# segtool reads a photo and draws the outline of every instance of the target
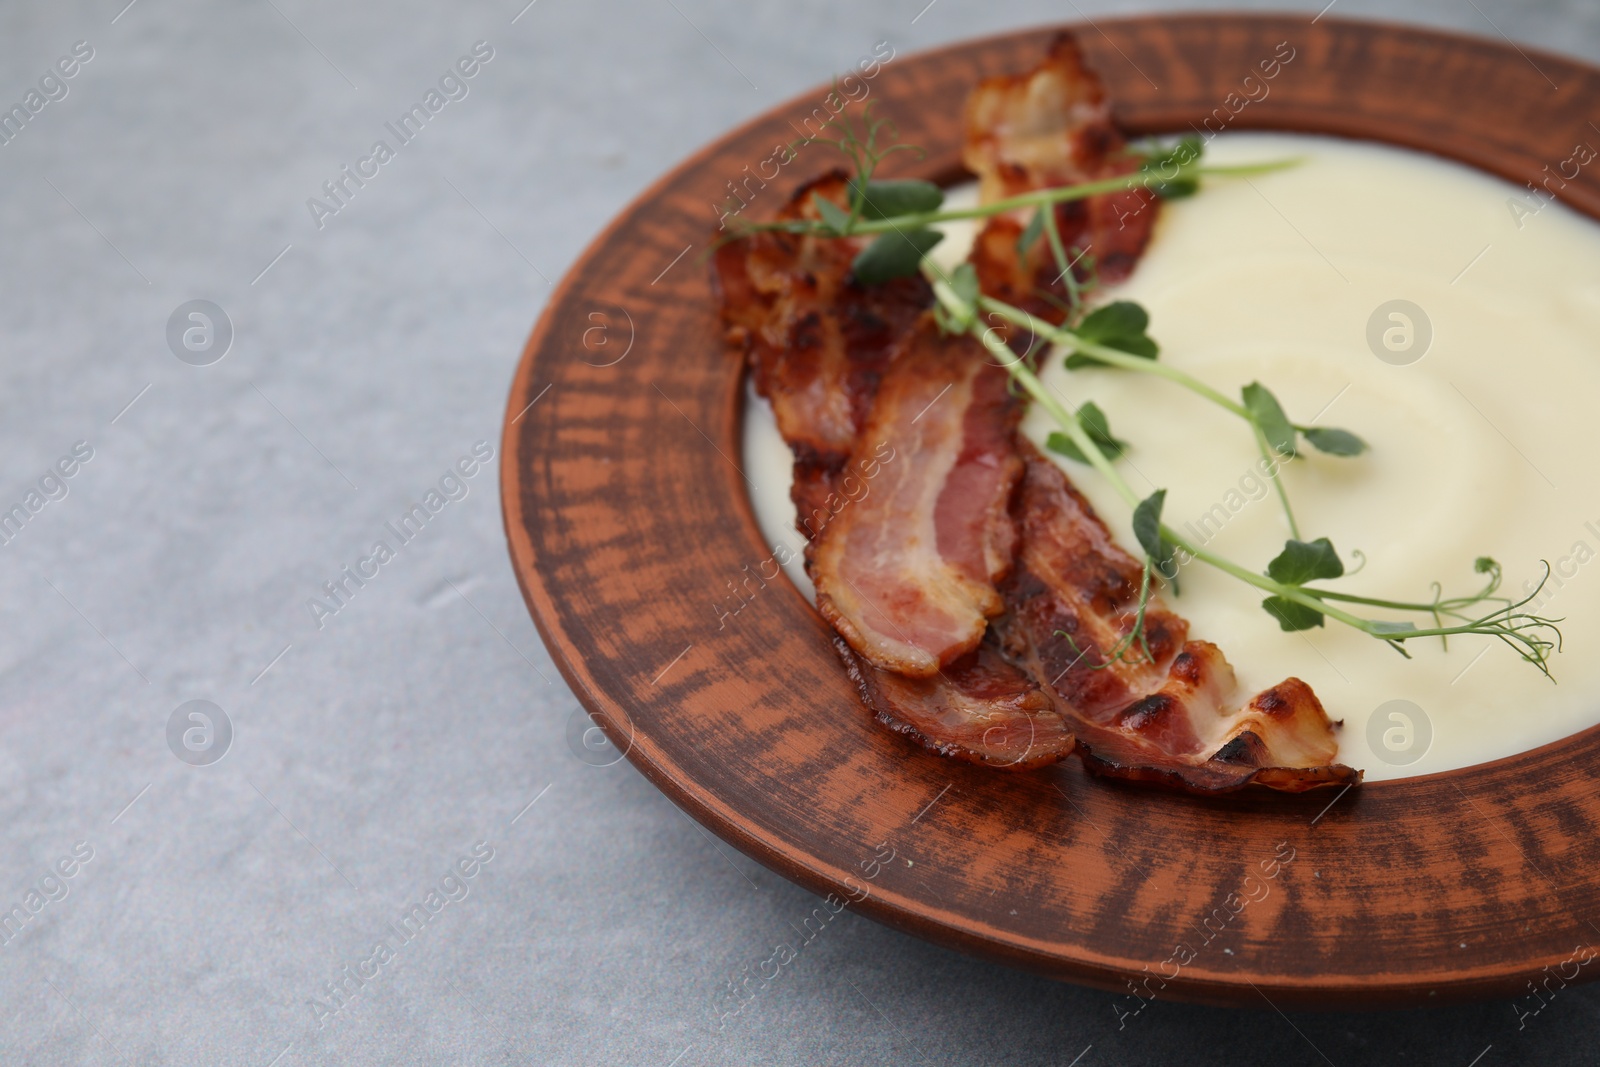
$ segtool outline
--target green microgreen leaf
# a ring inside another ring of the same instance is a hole
[[[842,236],[849,231],[851,219],[849,213],[826,198],[814,193],[813,201],[824,223],[835,235]]]
[[[1149,556],[1159,557],[1164,553],[1160,531],[1160,520],[1166,493],[1166,489],[1159,489],[1138,504],[1133,512],[1132,527],[1136,538]]]
[[[1486,578],[1480,590],[1446,598],[1436,582],[1431,600],[1393,600],[1306,586],[1305,581],[1344,576],[1344,566],[1327,538],[1303,542],[1297,532],[1264,576],[1165,530],[1160,521],[1166,491],[1157,491],[1133,508],[1133,531],[1146,556],[1135,624],[1099,666],[1118,661],[1137,641],[1151,660],[1143,629],[1154,569],[1177,590],[1177,552],[1218,569],[1269,595],[1261,604],[1285,632],[1321,627],[1330,619],[1376,637],[1405,655],[1404,643],[1424,637],[1474,634],[1497,637],[1548,678],[1550,657],[1561,649],[1560,621],[1529,611],[1552,576],[1548,562],[1539,585],[1518,598],[1498,594],[1504,573],[1494,558],[1478,557],[1474,569]],[[1293,426],[1274,395],[1258,382],[1244,388],[1242,407],[1176,367],[1154,362],[1160,350],[1148,334],[1148,314],[1131,301],[1111,303],[1082,318],[1075,330],[1051,327],[1021,309],[981,295],[971,265],[932,280],[942,297],[935,310],[942,328],[975,336],[989,352],[1008,350],[987,324],[997,318],[1062,346],[1091,345],[1141,358],[1128,366],[1169,379],[1246,419],[1268,451],[1291,457],[1302,434],[1306,445],[1332,455],[1359,455],[1368,446],[1347,430]],[[891,152],[915,149],[903,144],[877,145],[884,121],[871,119],[869,108],[860,133],[844,119],[824,124],[837,138],[807,137],[796,145],[824,143],[841,150],[856,164],[850,212],[818,199],[817,220],[784,220],[748,226],[746,233],[770,230],[838,236],[854,230],[883,234],[857,256],[853,269],[860,282],[871,283],[913,273],[941,235],[922,226],[907,232],[896,214],[928,206],[927,214],[971,216],[970,212],[940,212],[937,191],[915,183],[873,183],[876,164]],[[1103,412],[1089,404],[1074,414],[1049,398],[1029,359],[1008,358],[1003,364],[1017,386],[1049,410],[1061,426],[1105,455],[1117,455],[1127,446],[1113,436]],[[1187,138],[1169,148],[1142,151],[1145,180],[1163,196],[1188,195],[1198,187],[1200,140]],[[1048,205],[1029,199],[992,204],[990,214],[1033,208],[1034,216],[1017,241],[1018,252],[1027,255],[1041,237],[1049,237],[1059,264],[1066,259]],[[1095,284],[1094,262],[1087,250],[1063,269],[1069,299],[1061,304],[1067,322],[1081,306],[1080,291]],[[1383,622],[1351,614],[1356,604],[1415,615],[1424,622]],[[1205,175],[1246,175],[1280,169],[1284,162],[1252,166],[1204,168]],[[1100,471],[1127,501],[1138,497],[1114,467]],[[1073,459],[1081,458],[1073,440],[1057,433],[1048,447]],[[1099,363],[1079,349],[1066,360],[1069,368]],[[1055,293],[1039,292],[1048,303],[1057,299]],[[987,320],[977,318],[980,301]]]
[[[977,303],[979,296],[979,283],[975,269],[971,262],[962,262],[948,277],[950,287],[965,307],[966,311],[964,316],[946,307],[942,301],[936,301],[933,307],[934,316],[942,332],[949,334],[963,333],[976,321]]]
[[[953,289],[962,300],[975,309],[979,296],[979,282],[974,265],[969,261],[964,261],[950,274],[950,282]]]
[[[1157,195],[1164,199],[1181,199],[1196,194],[1199,189],[1199,180],[1194,177],[1186,176],[1170,181],[1160,181],[1152,183],[1150,187]]]
[[[882,234],[857,255],[852,265],[852,271],[857,281],[864,285],[871,285],[917,273],[922,257],[943,239],[943,233],[924,228],[902,232],[893,230]]]
[[[1149,187],[1158,195],[1166,199],[1177,199],[1192,195],[1199,190],[1199,182],[1190,169],[1198,163],[1203,152],[1203,145],[1198,137],[1191,135],[1183,138],[1166,149],[1149,155],[1141,168],[1141,173],[1157,176],[1158,180],[1152,181]]]
[[[1149,324],[1148,314],[1142,306],[1132,301],[1114,301],[1094,310],[1083,319],[1075,332],[1088,340],[1107,343],[1116,338],[1145,335]]]
[[[1243,403],[1251,414],[1253,420],[1264,436],[1270,449],[1282,457],[1289,458],[1296,456],[1296,432],[1276,398],[1266,387],[1257,382],[1252,382],[1241,389]]]
[[[1324,614],[1302,603],[1273,595],[1262,601],[1262,607],[1277,620],[1283,631],[1292,632],[1324,626]]]
[[[1044,233],[1046,206],[1041,206],[1032,217],[1028,225],[1018,239],[1016,246],[1019,258],[1026,258],[1030,250]]]
[[[858,179],[852,179],[849,184],[850,204],[860,203],[862,217],[875,220],[934,211],[944,204],[944,191],[933,183],[915,179],[887,180],[871,180],[866,183],[863,199]]]
[[[1078,409],[1077,416],[1084,431],[1108,459],[1115,460],[1127,450],[1128,444],[1112,435],[1107,417],[1095,403],[1087,402]],[[1046,448],[1081,463],[1090,463],[1089,459],[1071,438],[1062,433],[1054,432],[1047,437]]]
[[[1364,440],[1352,433],[1341,429],[1314,427],[1304,431],[1303,436],[1314,447],[1323,453],[1340,456],[1354,456],[1362,454],[1368,447]]]
[[[1147,333],[1149,321],[1148,313],[1139,304],[1129,301],[1115,301],[1092,311],[1081,321],[1073,332],[1084,340],[1144,358],[1155,359],[1159,353],[1159,346]],[[1081,352],[1075,352],[1067,357],[1065,366],[1069,369],[1105,365],[1092,356]]]
[[[1078,412],[1080,422],[1091,440],[1107,454],[1108,458],[1115,459],[1127,448],[1127,444],[1113,436],[1111,431],[1108,418],[1099,406],[1091,401],[1082,405]]]
[[[1325,537],[1309,542],[1290,540],[1286,542],[1284,550],[1268,564],[1267,575],[1275,581],[1289,585],[1301,585],[1312,580],[1338,578],[1344,574],[1344,566],[1329,539]]]
[[[1132,526],[1136,538],[1159,574],[1173,585],[1174,593],[1178,590],[1177,567],[1174,561],[1175,546],[1161,533],[1161,515],[1167,490],[1159,489],[1139,503],[1133,511]]]

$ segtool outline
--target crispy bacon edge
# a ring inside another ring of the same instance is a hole
[[[1201,793],[1229,792],[1254,784],[1288,792],[1360,782],[1363,773],[1336,762],[1335,725],[1308,684],[1291,677],[1255,696],[1235,711],[1237,685],[1232,667],[1214,643],[1187,639],[1188,624],[1153,595],[1146,610],[1144,639],[1113,660],[1108,654],[1135,627],[1142,564],[1117,546],[1106,527],[1059,467],[1025,440],[1018,441],[1027,468],[1013,507],[1021,547],[1017,564],[1004,588],[1007,611],[993,626],[1005,655],[1035,679],[1048,680],[1090,773]]]
[[[1128,151],[1126,139],[1114,121],[1101,81],[1085,64],[1074,35],[1063,32],[1053,39],[1042,62],[1028,73],[987,78],[974,89],[965,108],[965,165],[979,178],[981,201],[989,202],[1037,190],[1074,185],[1137,173],[1142,159]],[[1159,212],[1159,198],[1145,187],[1058,203],[1052,211],[1076,281],[1087,282],[1094,273],[1106,285],[1121,281],[1130,274],[1147,245]],[[1034,241],[1024,253],[1017,246],[1035,209],[1029,208],[991,217],[975,239],[971,259],[984,292],[1054,322],[1060,322],[1068,288],[1045,237]]]

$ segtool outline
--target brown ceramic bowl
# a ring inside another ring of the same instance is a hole
[[[726,135],[658,182],[615,220],[568,273],[529,341],[512,387],[503,442],[502,497],[512,560],[534,619],[571,688],[637,767],[693,817],[748,855],[819,894],[836,894],[863,914],[926,939],[1064,979],[1214,1003],[1313,1007],[1398,1005],[1521,994],[1533,976],[1600,974],[1580,965],[1600,936],[1600,813],[1600,728],[1487,765],[1333,793],[1197,798],[1147,792],[1087,778],[1075,763],[1019,775],[983,770],[933,756],[871,724],[830,648],[828,628],[785,578],[768,582],[736,617],[718,619],[731,583],[771,566],[740,472],[742,366],[722,349],[702,250],[729,182],[755,170],[827,92],[821,87]],[[1078,33],[1126,128],[1137,133],[1183,132],[1233,108],[1245,77],[1285,41],[1297,53],[1265,98],[1232,116],[1227,128],[1301,131],[1377,140],[1449,157],[1521,184],[1569,156],[1576,141],[1600,142],[1586,107],[1600,98],[1600,71],[1562,58],[1421,29],[1308,17],[1201,15],[1108,20]],[[901,174],[956,180],[960,107],[978,78],[1031,66],[1052,32],[1044,28],[893,59],[872,82],[872,96],[927,159],[897,158]],[[822,163],[803,155],[751,203],[752,213],[767,212]],[[1558,193],[1572,208],[1600,218],[1600,168],[1588,168]]]

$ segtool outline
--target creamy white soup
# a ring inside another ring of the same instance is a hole
[[[1343,719],[1339,757],[1377,781],[1473,765],[1533,748],[1600,722],[1600,271],[1600,226],[1527,190],[1425,155],[1388,147],[1298,135],[1226,134],[1207,144],[1206,163],[1237,163],[1300,156],[1296,168],[1253,177],[1209,179],[1197,196],[1168,203],[1135,276],[1097,298],[1138,300],[1148,311],[1162,359],[1234,396],[1251,380],[1270,386],[1295,422],[1345,428],[1365,438],[1371,450],[1355,459],[1311,454],[1282,471],[1304,538],[1330,537],[1349,567],[1364,553],[1365,566],[1329,587],[1385,599],[1429,600],[1436,580],[1448,596],[1477,590],[1474,558],[1488,554],[1505,565],[1505,592],[1524,596],[1550,563],[1552,576],[1536,605],[1541,614],[1561,617],[1566,651],[1551,658],[1555,685],[1492,637],[1413,639],[1408,661],[1382,643],[1341,624],[1287,634],[1260,608],[1261,593],[1200,563],[1187,566],[1172,606],[1190,621],[1192,636],[1217,642],[1237,671],[1242,697],[1294,675],[1311,684],[1334,719]],[[1042,378],[1072,406],[1095,400],[1131,448],[1117,465],[1136,492],[1165,488],[1167,524],[1221,555],[1262,570],[1290,534],[1245,423],[1164,380],[1109,369],[1067,371],[1052,357]],[[789,486],[792,459],[764,402],[750,398],[743,450],[755,509],[769,542],[799,555]],[[1125,546],[1134,546],[1128,508],[1093,469],[1056,457]],[[950,265],[964,258],[975,227],[953,223],[934,257]],[[1047,415],[1034,409],[1023,430],[1041,444],[1053,427]],[[796,557],[786,571],[808,597],[812,590]]]

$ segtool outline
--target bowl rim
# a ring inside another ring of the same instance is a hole
[[[562,278],[524,348],[510,392],[502,438],[501,488],[503,516],[514,569],[536,625],[560,672],[586,709],[643,773],[681,808],[743,852],[820,895],[838,892],[853,875],[850,868],[816,855],[802,855],[690,773],[628,709],[637,695],[619,686],[615,671],[592,671],[569,605],[552,590],[561,558],[544,561],[529,531],[547,515],[524,504],[541,498],[533,473],[543,444],[560,446],[552,433],[535,434],[522,418],[536,399],[537,369],[551,371],[550,382],[573,381],[570,336],[558,336],[562,310],[596,291],[595,271],[668,197],[734,146],[752,140],[781,117],[815,103],[827,89],[819,87],[779,103],[699,149],[644,190],[604,228]],[[884,72],[937,77],[939,67],[970,66],[972,55],[1008,51],[1019,68],[1056,29],[1075,29],[1107,79],[1119,119],[1135,134],[1176,132],[1179,114],[1193,114],[1193,105],[1142,98],[1134,79],[1116,76],[1095,47],[1172,47],[1174,40],[1247,38],[1252,44],[1281,29],[1307,30],[1305,19],[1274,15],[1187,13],[1130,17],[998,33],[896,58]],[[1392,1006],[1517,993],[1522,979],[1561,959],[1554,948],[1448,972],[1272,975],[1201,969],[1171,984],[1173,997],[1223,1004],[1248,1003],[1254,983],[1284,994],[1288,1002],[1309,1007]],[[881,921],[938,942],[1030,969],[1108,988],[1121,988],[1135,958],[1083,949],[1071,956],[1052,943],[932,906],[914,892],[876,886],[852,907]],[[1463,34],[1386,22],[1325,17],[1310,24],[1306,48],[1318,62],[1335,62],[1341,56],[1420,50],[1433,56],[1462,51],[1475,63],[1489,55],[1497,78],[1538,57],[1567,82],[1600,83],[1600,71],[1576,60]],[[1295,100],[1288,109],[1262,109],[1237,128],[1324,134],[1385,143],[1433,154],[1515,182],[1518,158],[1502,144],[1452,145],[1437,138],[1425,146],[1403,136],[1404,114],[1376,124],[1371,115],[1330,111]],[[1363,785],[1349,812],[1384,800],[1400,804],[1441,787],[1461,788],[1571,761],[1600,770],[1600,724],[1558,740],[1482,764]],[[724,532],[747,551],[767,546],[736,465],[715,467],[706,484],[718,484],[738,529]],[[723,367],[714,426],[702,430],[719,450],[739,447],[744,374]],[[1556,195],[1580,213],[1600,220],[1600,182],[1582,174]],[[920,173],[946,182],[962,171],[950,157],[932,153]],[[785,580],[790,609],[812,613],[811,605]],[[1341,790],[1311,824],[1340,807]],[[1506,840],[1530,867],[1544,875],[1515,841]],[[1581,885],[1591,903],[1600,904],[1600,890]],[[1528,777],[1528,794],[1552,788]]]

